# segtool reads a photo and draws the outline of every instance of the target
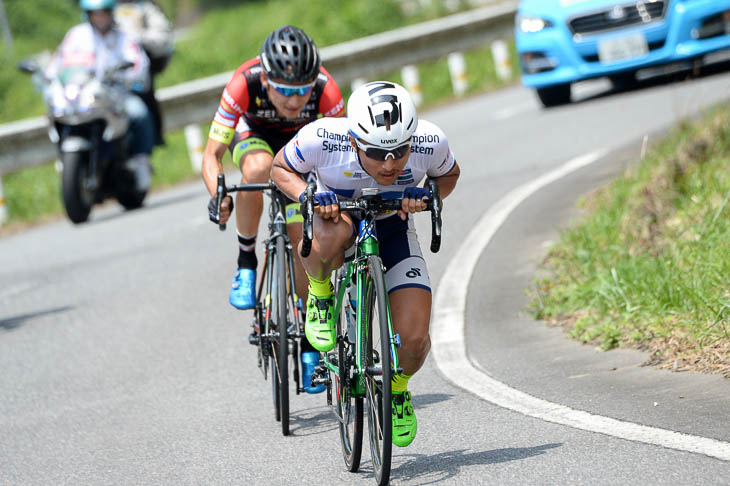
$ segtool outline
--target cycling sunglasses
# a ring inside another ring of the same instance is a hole
[[[364,151],[367,157],[379,161],[383,162],[387,160],[388,156],[392,157],[394,159],[400,159],[409,153],[411,145],[410,140],[403,144],[393,148],[383,148],[362,144],[359,139],[355,138],[355,141],[358,148]]]
[[[268,79],[268,84],[272,86],[276,91],[285,96],[290,97],[296,95],[303,96],[311,92],[313,88],[316,81],[306,85],[292,85],[277,83]]]

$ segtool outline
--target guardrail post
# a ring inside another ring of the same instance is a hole
[[[4,197],[2,183],[2,179],[0,176],[0,226],[6,223],[9,217],[8,211]]]
[[[420,84],[418,70],[416,66],[412,65],[406,65],[401,70],[401,74],[405,88],[408,90],[416,106],[420,106],[423,101],[423,96]]]
[[[366,79],[358,77],[352,80],[350,86],[351,91],[353,92],[359,87],[366,83],[367,81]],[[347,102],[347,100],[344,101]]]
[[[203,143],[203,139],[200,128],[197,124],[190,124],[185,126],[184,131],[186,141],[191,165],[195,173],[202,173]]]
[[[504,82],[511,80],[512,76],[512,67],[506,41],[500,39],[495,41],[491,45],[491,50],[495,65],[497,75]]]
[[[448,55],[447,60],[453,89],[455,96],[462,96],[467,89],[466,64],[463,54],[459,52],[455,52]]]

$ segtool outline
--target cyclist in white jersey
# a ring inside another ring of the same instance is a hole
[[[313,170],[317,176],[314,238],[310,255],[303,261],[310,283],[305,332],[310,343],[319,351],[329,351],[335,346],[334,300],[330,274],[343,263],[345,250],[353,245],[355,236],[352,216],[340,212],[335,199],[351,199],[359,197],[363,188],[377,187],[384,198],[404,198],[401,210],[380,216],[376,224],[382,260],[386,268],[386,280],[394,329],[401,337],[402,345],[397,354],[404,372],[393,377],[393,443],[399,446],[408,446],[416,436],[417,424],[407,386],[410,378],[423,364],[430,348],[429,326],[431,307],[431,295],[429,277],[410,214],[426,210],[425,198],[429,192],[422,183],[427,176],[438,184],[443,199],[455,188],[460,171],[443,132],[434,124],[418,118],[413,101],[405,88],[392,82],[377,81],[362,86],[353,92],[347,104],[348,119],[321,118],[305,126],[275,157],[272,172],[273,181],[291,198],[301,198],[307,187],[302,176]]]

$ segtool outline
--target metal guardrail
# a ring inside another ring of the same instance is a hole
[[[320,50],[325,67],[339,84],[349,83],[357,78],[371,78],[380,74],[397,70],[404,66],[442,57],[450,53],[487,45],[489,42],[512,35],[517,0],[508,0],[497,5],[481,8],[323,48]],[[207,123],[211,121],[219,102],[222,91],[234,71],[231,71],[158,90],[157,94],[164,116],[165,130],[172,131],[193,123]],[[0,175],[47,163],[56,157],[56,150],[49,140],[47,134],[47,121],[44,116],[0,125]]]

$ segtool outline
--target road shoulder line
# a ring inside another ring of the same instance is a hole
[[[533,180],[514,189],[492,206],[475,225],[454,256],[439,283],[434,299],[434,312],[431,330],[432,351],[438,368],[454,384],[494,404],[531,417],[609,436],[656,445],[681,451],[702,454],[730,462],[730,443],[717,440],[619,420],[590,413],[547,401],[524,393],[492,378],[468,358],[465,342],[465,322],[466,298],[474,270],[482,253],[498,230],[517,206],[530,196],[545,186],[599,160],[608,152],[602,149],[574,158],[561,166]]]

